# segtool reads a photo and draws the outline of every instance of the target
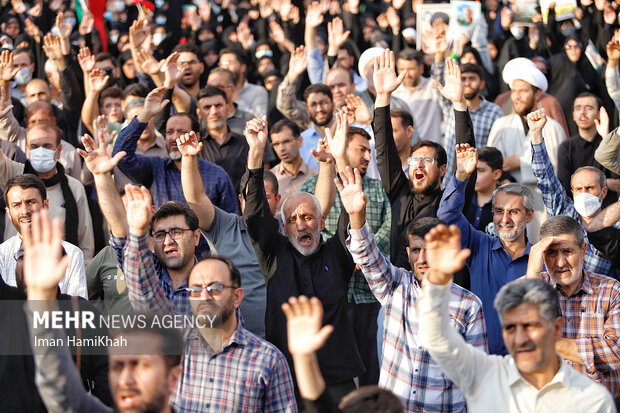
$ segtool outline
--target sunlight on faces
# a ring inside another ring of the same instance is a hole
[[[479,160],[476,168],[477,176],[475,186],[475,192],[493,190],[497,184],[497,180],[500,178],[502,171],[498,169],[494,171],[486,162]]]
[[[225,69],[229,70],[234,73],[238,75],[238,76],[244,73],[245,69],[245,65],[237,60],[237,56],[233,53],[223,53],[220,57],[218,66]]]
[[[578,42],[574,39],[570,39],[565,45],[565,52],[567,56],[572,63],[577,63],[579,60],[581,56],[582,49]]]
[[[587,247],[585,243],[581,245],[578,244],[574,234],[562,234],[552,236],[559,241],[555,242],[545,250],[544,255],[545,266],[556,283],[571,290],[581,282],[583,271],[583,263]]]
[[[177,64],[181,71],[181,83],[187,87],[191,87],[197,84],[204,69],[204,65],[194,53],[187,51],[179,52],[179,57],[177,61]]]
[[[588,193],[597,197],[605,198],[608,188],[602,188],[599,176],[595,171],[585,169],[574,174],[571,180],[572,196],[576,196],[582,193]]]
[[[391,117],[394,141],[396,145],[398,152],[411,147],[411,137],[413,133],[413,127],[411,126],[403,127],[402,118],[398,117]]]
[[[325,221],[310,194],[297,193],[288,197],[285,202],[283,210],[285,219],[284,226],[285,234],[295,249],[304,256],[310,255],[316,251],[320,242],[320,232],[324,229]]]
[[[284,126],[279,132],[271,133],[271,144],[278,157],[282,162],[291,163],[295,161],[299,156],[299,150],[303,143],[303,139],[301,136],[295,137],[292,130],[288,127]]]
[[[318,126],[325,126],[329,124],[333,117],[334,104],[330,97],[322,93],[311,93],[307,99],[307,111],[312,122]]]
[[[228,118],[228,106],[226,101],[223,96],[219,95],[214,95],[216,96],[204,97],[199,100],[198,105],[197,113],[200,119],[205,123],[208,130],[218,130],[226,127],[226,122]]]
[[[559,316],[552,324],[540,315],[538,306],[527,303],[523,303],[510,309],[500,316],[503,329],[503,337],[506,347],[513,358],[520,372],[527,374],[541,372],[553,363],[553,358],[557,356],[555,352],[555,343],[561,337],[562,325],[562,320]]]
[[[596,98],[589,96],[586,97],[576,98],[573,105],[573,119],[579,128],[584,129],[590,129],[595,127],[595,120],[599,120],[599,110]]]
[[[181,269],[194,260],[195,249],[198,244],[200,235],[200,231],[184,231],[181,239],[175,240],[167,233],[163,242],[155,242],[153,239],[154,253],[160,262],[168,269],[177,270]],[[169,231],[174,228],[188,229],[188,226],[183,215],[174,215],[158,219],[154,222],[153,229],[153,233],[161,231]]]
[[[371,159],[370,141],[360,134],[353,134],[348,140],[345,155],[348,165],[353,169],[357,168],[362,176],[366,174],[369,163]]]
[[[43,201],[41,194],[36,188],[22,188],[18,186],[13,186],[7,193],[7,197],[6,201],[7,205],[6,209],[14,226],[21,235],[23,229],[30,225],[33,213],[37,212],[44,208],[48,208],[48,200]]]
[[[496,196],[493,208],[493,220],[497,234],[502,241],[508,242],[512,242],[519,238],[524,231],[527,225],[531,220],[533,216],[533,211],[526,212],[523,202],[523,196],[499,191]],[[503,214],[495,211],[504,210]],[[507,211],[513,211],[512,213]]]
[[[421,282],[429,268],[429,267],[426,261],[426,249],[425,251],[426,242],[424,239],[418,236],[409,236],[409,245],[406,250],[407,250],[408,257],[410,265],[413,270],[415,278]]]
[[[334,103],[336,108],[340,108],[346,105],[345,98],[348,94],[355,94],[355,87],[350,77],[350,73],[346,70],[340,68],[336,68],[327,73],[326,82],[332,93]]]
[[[435,160],[432,165],[424,163],[421,158],[416,165],[409,165],[408,171],[410,179],[410,185],[411,189],[414,193],[429,194],[439,187],[442,178],[445,173],[446,165],[439,166],[436,157],[436,152],[434,148],[425,146],[419,148],[411,154],[411,157],[431,157]]]
[[[170,395],[174,393],[178,379],[181,373],[181,365],[169,369],[163,356],[159,355],[162,338],[154,334],[145,331],[140,333],[134,332],[121,336],[127,340],[127,347],[122,347],[122,354],[118,354],[114,347],[110,347],[109,362],[109,384],[116,405],[120,412],[160,412],[168,405]]]
[[[112,97],[107,97],[103,99],[101,109],[101,113],[107,116],[110,122],[116,122],[120,123],[123,122],[122,106],[122,102],[120,98]]]
[[[484,88],[484,81],[479,78],[478,74],[471,72],[465,72],[467,73],[462,73],[461,77],[463,84],[463,92],[465,99],[469,100],[475,98],[479,94],[480,90]]]
[[[175,141],[182,136],[188,133],[192,130],[192,122],[188,116],[171,116],[166,123],[166,129],[165,133],[166,145],[169,157],[174,161],[180,160],[182,156]]]
[[[36,101],[43,101],[50,102],[50,91],[49,87],[46,82],[40,79],[34,79],[28,83],[25,89],[27,103],[30,104]]]
[[[207,81],[207,85],[216,87],[226,93],[227,101],[231,102],[233,97],[234,85],[231,80],[229,74],[220,72],[211,72],[208,77]]]
[[[411,60],[397,59],[396,66],[398,73],[399,74],[405,71],[407,72],[403,80],[403,85],[406,87],[413,87],[417,86],[420,82],[423,71],[423,65],[418,64],[417,60]]]
[[[540,90],[535,89],[532,85],[520,79],[517,79],[513,81],[511,88],[511,98],[515,112],[521,116],[525,116],[531,112],[536,108],[537,101],[540,95]]]

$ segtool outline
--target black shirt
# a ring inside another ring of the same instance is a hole
[[[356,266],[345,245],[348,216],[345,214],[340,217],[337,233],[325,242],[321,240],[317,251],[308,256],[303,256],[290,243],[286,237],[279,233],[279,224],[277,219],[273,217],[266,201],[263,180],[263,169],[249,170],[249,179],[247,187],[245,216],[247,229],[265,279],[267,288],[266,329],[266,339],[275,345],[286,357],[294,377],[292,358],[288,350],[286,318],[280,306],[292,296],[304,295],[308,297],[316,296],[321,302],[324,308],[323,324],[330,324],[335,328],[323,348],[316,352],[321,372],[328,384],[349,380],[360,375],[364,369],[355,341],[347,309],[347,294],[349,282]]]
[[[231,179],[233,185],[237,194],[240,193],[239,188],[241,178],[245,170],[247,163],[247,159],[249,147],[244,137],[234,133],[230,133],[228,138],[222,145],[218,144],[216,140],[207,134],[202,141],[204,147],[198,157],[207,160],[220,166],[227,172]]]

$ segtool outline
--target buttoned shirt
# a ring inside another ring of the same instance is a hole
[[[443,137],[441,129],[443,114],[440,104],[442,97],[430,80],[421,76],[420,82],[412,91],[401,84],[392,95],[404,101],[408,104],[408,110],[413,117],[420,139],[429,140],[443,145]]]
[[[302,160],[302,163],[296,173],[294,174],[290,172],[284,167],[282,162],[277,165],[270,170],[276,177],[278,181],[279,191],[278,191],[282,196],[281,204],[287,196],[299,191],[304,182],[317,174],[317,170],[312,168]]]
[[[538,181],[538,186],[542,193],[544,203],[547,209],[548,216],[568,215],[575,219],[583,228],[585,240],[587,243],[587,248],[584,260],[584,268],[591,272],[615,277],[616,272],[611,262],[605,258],[603,254],[590,244],[587,240],[587,230],[584,225],[578,212],[575,210],[573,200],[567,195],[565,190],[561,183],[555,174],[548,155],[544,141],[540,144],[532,144],[532,170]],[[620,228],[620,226],[617,222],[615,227]]]
[[[87,285],[84,263],[84,257],[81,249],[66,241],[62,241],[62,245],[65,252],[71,259],[68,267],[59,285],[61,292],[73,296],[79,296],[84,298],[88,298]],[[16,268],[17,262],[16,255],[21,248],[22,240],[17,234],[0,245],[0,273],[5,282],[10,286],[16,287]]]
[[[245,170],[249,147],[244,137],[231,132],[229,132],[227,137],[221,144],[214,138],[208,134],[202,139],[203,148],[199,155],[200,158],[218,165],[224,169],[230,178],[236,193],[240,193],[239,188],[241,178]]]
[[[422,296],[418,299],[417,306],[419,317],[419,336],[421,342],[444,373],[452,379],[465,395],[469,412],[494,412],[517,413],[529,412],[544,413],[571,412],[594,413],[611,413],[616,411],[611,394],[601,385],[576,371],[567,364],[560,361],[560,366],[554,377],[539,390],[527,381],[520,373],[512,356],[501,357],[488,355],[467,343],[449,323],[449,298],[451,291],[451,285],[435,285],[429,282],[424,282],[422,288]]]
[[[190,413],[215,412],[297,412],[291,376],[284,356],[273,346],[244,329],[241,316],[237,314],[238,319],[237,328],[228,341],[219,352],[213,352],[197,329],[190,329],[186,335],[183,363],[183,374],[177,385],[173,405],[181,411]],[[123,269],[126,275],[130,301],[134,309],[156,311],[166,314],[180,314],[186,314],[189,310],[188,304],[186,309],[182,302],[189,304],[188,298],[169,300],[159,276],[158,263],[149,249],[147,234],[138,237],[130,232],[124,251]]]
[[[412,272],[393,266],[378,249],[367,222],[360,230],[350,229],[347,246],[355,262],[361,269],[372,291],[381,304],[384,310],[383,344],[379,385],[395,393],[402,401],[408,412],[460,412],[467,411],[465,398],[462,393],[456,386],[441,370],[423,347],[418,337],[419,332],[418,317],[415,304],[421,293],[421,285]],[[450,323],[466,342],[486,352],[486,333],[481,301],[473,294],[453,283],[450,293],[449,303]]]
[[[366,207],[366,217],[379,249],[382,253],[389,256],[390,246],[391,208],[389,200],[382,186],[381,181],[364,176],[362,179],[362,188],[368,200]],[[349,286],[348,298],[349,302],[364,303],[373,303],[377,301],[369,288],[367,283],[360,271],[356,271],[351,279]],[[338,221],[343,209],[342,201],[339,193],[337,193],[335,199],[334,204],[325,218],[325,227],[321,234],[325,241],[337,233],[338,226]],[[300,190],[303,192],[314,194],[318,176],[314,176],[304,183]]]
[[[180,171],[170,158],[149,157],[137,155],[136,151],[137,141],[147,124],[138,122],[136,117],[119,133],[114,146],[113,155],[123,150],[128,154],[120,161],[118,167],[131,179],[135,182],[141,184],[150,189],[156,209],[167,201],[177,200],[187,205],[182,189]],[[229,176],[221,167],[205,160],[199,160],[198,166],[203,182],[205,192],[213,204],[228,212],[238,213],[238,204],[234,189]]]
[[[481,299],[487,328],[489,353],[502,355],[507,353],[502,336],[502,328],[496,311],[493,304],[496,294],[502,286],[526,274],[531,245],[528,241],[523,254],[513,260],[504,248],[499,238],[493,238],[486,234],[477,230],[470,224],[462,213],[464,201],[464,194],[467,181],[459,181],[454,176],[445,190],[436,216],[450,225],[456,225],[461,233],[461,248],[470,248],[471,254],[466,261],[470,271],[470,281],[471,291]]]
[[[570,297],[562,290],[546,271],[538,275],[555,287],[559,295],[563,321],[563,337],[575,340],[579,357],[585,364],[579,364],[566,360],[574,369],[587,375],[593,380],[606,386],[615,398],[620,396],[620,345],[618,341],[620,334],[620,282],[607,276],[592,273],[584,269],[582,279],[575,292]]]
[[[242,89],[238,93],[240,99],[235,102],[240,109],[250,113],[255,117],[262,117],[267,114],[268,106],[268,92],[264,87],[250,83],[245,79]]]

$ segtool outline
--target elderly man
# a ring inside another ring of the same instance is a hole
[[[325,223],[319,200],[311,194],[297,193],[289,196],[282,206],[284,236],[279,233],[278,223],[269,209],[264,190],[262,155],[267,142],[267,126],[262,119],[254,119],[247,125],[246,138],[250,147],[248,159],[249,179],[246,189],[246,204],[245,211],[247,230],[253,245],[267,285],[266,338],[284,353],[292,367],[292,360],[287,348],[286,321],[280,307],[289,297],[298,295],[315,296],[326,305],[325,322],[334,325],[334,332],[319,355],[319,363],[330,393],[334,400],[339,400],[346,394],[355,389],[354,378],[360,376],[364,369],[355,342],[351,324],[347,312],[347,290],[355,265],[345,247],[346,222],[342,218],[337,234],[326,241],[322,240],[320,233]]]
[[[356,168],[354,173],[349,168],[341,175],[343,183],[338,185],[343,204],[350,217],[351,221],[347,246],[355,262],[361,269],[372,291],[385,310],[384,339],[380,385],[396,394],[404,404],[409,412],[421,411],[430,412],[463,412],[467,410],[466,401],[461,391],[441,371],[434,369],[428,352],[419,345],[418,315],[415,308],[415,303],[421,292],[421,282],[428,270],[425,236],[429,230],[441,222],[438,218],[426,217],[414,220],[408,231],[408,243],[407,252],[413,272],[392,265],[379,250],[366,219],[367,200],[363,192],[361,176]],[[450,322],[467,343],[486,351],[486,333],[481,302],[475,295],[453,283],[450,293]]]
[[[501,327],[497,314],[493,309],[493,301],[500,288],[507,283],[523,275],[526,271],[530,245],[525,233],[525,228],[532,218],[534,206],[531,191],[524,185],[513,183],[499,187],[492,195],[493,222],[499,238],[493,238],[486,234],[475,229],[462,213],[465,188],[477,166],[477,151],[467,145],[456,145],[456,173],[445,190],[436,216],[449,224],[453,224],[460,228],[462,247],[471,249],[472,253],[467,260],[467,265],[470,269],[471,289],[482,300],[488,335],[490,354],[507,354],[501,338]]]
[[[554,288],[540,280],[520,279],[505,285],[498,294],[494,304],[501,318],[503,338],[511,355],[503,357],[489,356],[467,344],[449,323],[448,300],[452,282],[451,274],[463,266],[470,251],[461,249],[458,229],[454,227],[437,226],[426,236],[427,248],[427,259],[430,269],[422,287],[423,295],[418,301],[420,341],[444,373],[457,384],[465,396],[469,410],[476,412],[555,412],[560,411],[583,412],[615,412],[612,397],[604,387],[573,370],[556,351],[562,332],[562,312],[558,295]]]
[[[587,231],[586,227],[601,211],[602,202],[608,191],[605,174],[598,168],[591,166],[583,166],[577,169],[570,177],[571,190],[573,199],[569,197],[553,169],[546,148],[544,137],[544,125],[548,120],[544,108],[528,114],[527,118],[531,136],[532,150],[532,168],[538,182],[538,186],[542,193],[544,202],[549,216],[567,215],[572,217],[580,222],[584,231]],[[617,278],[620,273],[614,269],[612,263],[604,257],[602,253],[592,246],[586,239],[587,247],[584,264],[585,268],[589,271]],[[572,140],[581,138],[576,137]]]
[[[563,319],[562,338],[556,341],[555,350],[576,370],[586,374],[592,379],[606,386],[617,399],[620,395],[620,346],[617,339],[620,334],[620,282],[604,275],[594,273],[584,269],[584,261],[586,254],[586,245],[581,224],[571,217],[562,215],[549,218],[540,228],[540,241],[532,247],[527,272],[527,278],[540,278],[551,284],[559,295]],[[543,272],[543,263],[548,271]]]

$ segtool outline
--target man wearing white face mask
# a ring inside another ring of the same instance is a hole
[[[544,108],[528,114],[528,123],[530,127],[532,150],[532,169],[542,193],[544,202],[549,216],[568,215],[580,222],[585,234],[587,230],[584,225],[589,223],[595,216],[601,212],[601,204],[606,195],[608,190],[604,173],[594,167],[587,166],[577,169],[571,177],[571,187],[574,201],[570,199],[559,180],[555,174],[548,155],[543,136],[543,127],[547,120]],[[591,272],[610,276],[616,278],[620,277],[620,271],[614,268],[611,262],[603,257],[602,253],[592,246],[586,239],[587,247],[583,267]]]
[[[7,181],[15,176],[27,173],[36,175],[44,181],[49,201],[50,216],[59,218],[64,224],[65,240],[81,249],[87,264],[93,256],[94,250],[94,239],[91,217],[84,188],[78,180],[65,174],[63,165],[58,161],[62,149],[61,138],[61,132],[57,126],[51,122],[42,120],[29,127],[26,131],[26,152],[28,160],[23,164],[11,160],[0,152],[0,186],[4,187]]]
[[[10,93],[12,97],[19,99],[24,106],[28,105],[26,98],[25,88],[32,78],[32,74],[34,70],[34,59],[30,51],[24,48],[17,48],[13,54],[13,64],[14,68],[19,68],[19,70],[11,83]]]

